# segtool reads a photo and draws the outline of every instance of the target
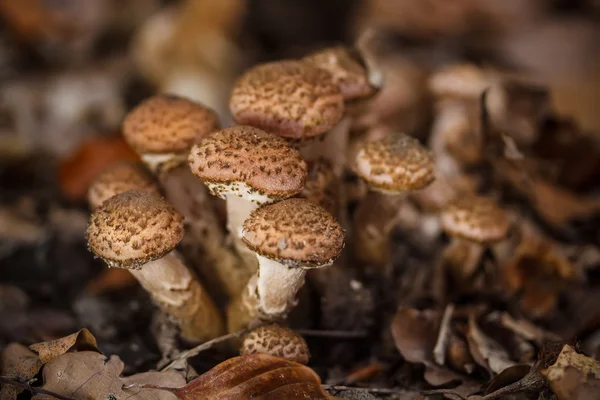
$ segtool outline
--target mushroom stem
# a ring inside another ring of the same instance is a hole
[[[316,160],[322,157],[330,162],[335,174],[339,177],[343,173],[346,163],[346,157],[349,140],[349,132],[351,125],[351,118],[347,116],[342,119],[325,135],[323,140],[316,139],[301,147],[300,152],[304,159],[309,161]]]
[[[256,260],[255,253],[246,246],[241,239],[243,223],[255,209],[259,207],[259,204],[247,200],[234,194],[226,195],[227,219],[227,228],[232,236],[234,245],[237,252],[243,259],[246,265],[250,267],[255,272],[258,264]]]
[[[222,319],[216,306],[201,285],[185,265],[178,253],[172,251],[162,258],[146,263],[139,269],[132,269],[131,272],[136,278],[144,289],[149,292],[155,302],[162,310],[176,318],[181,330],[182,335],[185,339],[193,342],[211,339],[220,335],[224,331]]]
[[[280,318],[285,317],[290,310],[297,304],[296,295],[300,288],[304,285],[306,270],[302,268],[298,268],[288,267],[278,262],[262,256],[256,255],[259,265],[259,269],[257,283],[257,289],[259,300],[258,304],[260,312],[271,319]]]

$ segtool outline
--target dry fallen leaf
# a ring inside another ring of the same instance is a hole
[[[37,343],[29,346],[30,349],[38,354],[40,361],[45,364],[59,356],[66,353],[71,350],[83,351],[90,350],[99,352],[95,337],[91,333],[90,331],[84,328],[77,332],[59,339],[46,342]]]
[[[419,310],[414,308],[404,307],[400,307],[397,312],[392,322],[391,327],[392,334],[395,343],[398,350],[407,361],[415,363],[422,363],[433,359],[433,350],[437,339],[437,335],[441,320],[441,316],[438,311],[430,310]]]
[[[517,363],[510,360],[508,353],[498,343],[483,333],[475,320],[475,316],[470,316],[468,324],[467,341],[472,355],[475,361],[481,366],[485,368],[492,373],[498,374]]]
[[[597,399],[600,394],[600,361],[595,360],[582,354],[577,353],[574,348],[568,345],[564,345],[562,350],[554,364],[541,371],[543,376],[545,377],[554,393],[559,400],[578,400]]]
[[[162,385],[172,387],[178,387],[185,384],[185,379],[177,373],[169,371],[140,373],[129,377],[120,377],[124,367],[123,362],[116,356],[107,357],[101,354],[90,351],[83,351],[63,354],[46,365],[43,370],[43,389],[65,396],[83,400],[109,399],[120,400],[174,400],[175,396],[168,392],[143,388],[146,384]],[[38,394],[32,398],[38,400],[52,399],[46,395]]]
[[[177,396],[181,400],[243,400],[251,398],[257,400],[284,399],[288,400],[323,399],[327,400],[336,399],[322,388],[320,378],[312,369],[300,364],[264,354],[256,353],[256,354],[234,357],[218,365],[181,388],[169,388],[167,384],[162,387],[157,384],[145,386],[160,389],[167,390]]]
[[[0,355],[0,374],[9,377],[21,378],[27,380],[32,379],[38,373],[42,366],[42,364],[37,355],[25,346],[17,343],[11,343],[4,349]],[[16,386],[4,385],[0,389],[0,400],[12,400],[17,398],[17,395],[24,390]]]

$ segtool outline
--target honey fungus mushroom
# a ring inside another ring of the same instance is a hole
[[[266,319],[284,318],[295,305],[297,292],[304,283],[305,276],[307,269],[327,267],[332,264],[339,255],[344,245],[344,232],[333,216],[317,205],[305,199],[292,198],[261,207],[251,213],[243,227],[243,242],[255,252],[259,265],[259,270],[255,281],[258,312],[260,316]]]
[[[215,213],[214,207],[207,189],[190,171],[187,164],[188,154],[194,143],[220,127],[219,122],[214,111],[203,105],[177,96],[161,94],[147,99],[130,112],[123,123],[123,134],[125,139],[140,156],[149,169],[155,173],[164,191],[166,198],[185,218],[186,234],[182,242],[182,251],[219,301],[239,294],[255,270],[255,266],[244,264],[226,244],[226,236]]]
[[[289,328],[283,327],[277,324],[270,324],[257,327],[246,334],[242,339],[242,344],[240,348],[240,355],[261,353],[283,358],[287,360],[303,364],[307,364],[310,358],[310,352],[307,344],[303,337]]]
[[[192,149],[189,156],[189,164],[191,171],[205,183],[213,194],[227,200],[228,228],[234,238],[239,252],[255,260],[254,256],[241,241],[242,225],[251,212],[261,205],[276,202],[295,195],[303,189],[307,174],[307,167],[299,152],[291,147],[288,142],[274,134],[249,126],[238,125],[215,132],[199,141]]]
[[[420,144],[418,140],[402,133],[393,133],[372,141],[367,142],[357,153],[355,158],[354,169],[357,175],[366,181],[372,191],[356,210],[353,222],[354,232],[356,232],[356,254],[362,262],[378,266],[382,266],[387,263],[389,250],[388,241],[389,234],[397,222],[398,211],[404,201],[402,196],[412,191],[423,189],[432,183],[435,178],[433,160],[428,150]],[[379,204],[375,208],[372,204]]]
[[[108,199],[118,194],[131,190],[140,190],[147,191],[156,195],[160,195],[160,191],[155,181],[144,168],[143,165],[133,162],[119,162],[109,166],[97,175],[92,182],[88,190],[88,203],[92,209],[96,209],[102,205]]]
[[[144,191],[134,190],[116,195],[106,201],[91,215],[87,231],[88,248],[97,256],[106,262],[109,267],[128,268],[160,308],[178,322],[182,337],[193,342],[206,340],[219,336],[223,330],[223,322],[218,310],[205,289],[183,262],[181,257],[174,249],[184,236],[183,218],[173,207],[156,195]]]

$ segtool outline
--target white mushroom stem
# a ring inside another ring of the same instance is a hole
[[[300,152],[305,160],[316,160],[320,158],[324,158],[330,162],[333,168],[334,172],[338,177],[342,175],[346,164],[347,149],[349,141],[349,132],[351,125],[351,118],[346,116],[335,125],[325,136],[323,140],[315,140],[301,147]]]
[[[146,154],[141,154],[140,157],[144,163],[147,167],[152,173],[157,174],[165,172],[172,168],[182,164],[186,162],[187,158],[187,154],[183,153],[150,153]]]
[[[258,304],[260,312],[266,316],[273,318],[278,318],[285,317],[290,310],[297,304],[296,295],[301,287],[304,285],[306,270],[301,268],[288,267],[278,262],[262,256],[257,255],[259,266],[259,270],[257,282]]]

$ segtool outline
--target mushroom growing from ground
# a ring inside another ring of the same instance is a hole
[[[240,355],[262,353],[283,358],[287,360],[303,364],[307,364],[310,358],[310,352],[307,344],[302,336],[290,329],[281,326],[277,324],[270,324],[257,327],[252,330],[243,337],[240,349]]]
[[[150,174],[144,169],[143,165],[133,162],[119,162],[109,166],[94,178],[88,190],[88,202],[91,208],[94,210],[101,206],[108,199],[118,194],[131,190],[141,190],[160,195],[160,191],[157,184]]]
[[[255,252],[259,263],[259,269],[256,281],[256,293],[259,314],[267,319],[284,318],[295,305],[297,292],[304,283],[305,274],[308,269],[326,267],[331,265],[339,255],[344,245],[344,232],[333,216],[317,205],[307,200],[295,198],[264,206],[254,211],[244,223],[243,232],[243,242]]]
[[[192,149],[189,156],[189,164],[191,171],[203,181],[213,194],[227,200],[228,228],[234,238],[239,253],[250,259],[252,264],[256,265],[254,254],[241,242],[242,226],[252,211],[261,205],[276,202],[295,195],[302,190],[307,176],[307,167],[299,152],[291,147],[288,142],[276,135],[250,126],[239,125],[215,132],[199,141]]]
[[[181,258],[174,249],[184,236],[183,217],[173,207],[156,195],[143,191],[132,190],[116,195],[104,202],[91,216],[87,231],[88,248],[111,267],[128,268],[159,307],[178,322],[182,337],[193,342],[206,340],[219,336],[223,331],[223,321],[216,306],[203,287],[190,270],[186,267]]]
[[[218,298],[237,296],[255,270],[252,265],[245,265],[226,244],[226,236],[215,213],[207,190],[190,171],[187,165],[187,160],[191,146],[203,137],[219,128],[219,123],[216,115],[211,109],[186,99],[170,95],[157,95],[146,100],[128,114],[123,124],[123,134],[126,140],[141,157],[146,164],[157,176],[164,190],[167,199],[185,218],[186,235],[182,243],[182,250],[194,267]]]
[[[388,257],[381,257],[381,254],[388,254],[389,250],[386,239],[396,223],[397,211],[404,199],[397,196],[403,196],[409,192],[425,188],[435,180],[434,163],[428,150],[422,146],[418,140],[402,133],[395,133],[367,143],[356,154],[354,169],[358,176],[365,180],[369,186],[375,193],[370,193],[356,211],[353,223],[356,234],[355,240],[357,254],[363,262],[381,266],[388,261]],[[361,252],[359,247],[372,248],[369,252]],[[386,207],[385,202],[390,202],[392,206]],[[372,205],[380,203],[376,210]],[[387,195],[392,197],[382,197],[381,193]],[[378,255],[372,258],[368,255]]]

